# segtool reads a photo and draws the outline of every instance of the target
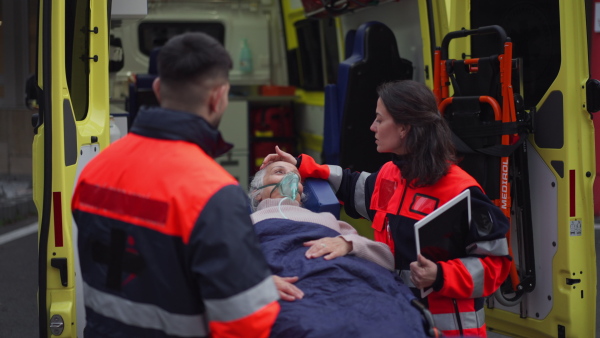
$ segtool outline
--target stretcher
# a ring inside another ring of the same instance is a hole
[[[436,49],[434,56],[434,93],[438,101],[439,111],[448,122],[453,132],[453,140],[460,158],[459,165],[477,179],[490,199],[500,208],[513,225],[507,235],[508,243],[513,242],[511,237],[516,236],[517,246],[509,245],[509,253],[513,258],[508,280],[496,293],[497,300],[504,305],[516,305],[524,293],[533,291],[536,284],[534,248],[528,178],[527,146],[525,142],[531,129],[530,115],[524,111],[520,93],[514,90],[518,85],[519,62],[512,57],[512,43],[502,27],[494,25],[470,30],[465,29],[448,33],[443,39],[441,47]],[[451,40],[479,36],[481,42],[496,46],[496,53],[490,55],[473,57],[463,53],[462,59],[450,59],[448,51]]]
[[[281,310],[271,332],[271,337],[328,337],[332,336],[365,337],[374,335],[379,336],[410,337],[440,337],[440,331],[436,327],[431,312],[420,302],[397,274],[363,258],[352,255],[348,255],[329,260],[321,258],[306,259],[305,253],[308,248],[302,244],[306,241],[341,235],[336,231],[318,224],[287,219],[274,218],[255,222],[255,229],[263,252],[272,272],[280,276],[298,276],[299,280],[294,284],[304,292],[305,298],[291,302],[280,300]],[[337,220],[340,216],[340,204],[327,180],[308,178],[303,181],[304,188],[303,207],[315,213],[331,213]]]
[[[396,274],[372,262],[353,255],[348,255],[329,260],[322,258],[306,259],[305,253],[308,248],[302,245],[305,241],[338,236],[338,232],[319,224],[277,218],[262,220],[254,225],[264,254],[273,273],[280,276],[298,276],[299,280],[294,284],[304,292],[304,298],[292,302],[280,300],[281,310],[271,332],[272,337],[330,337],[334,336],[351,337],[415,337],[436,336],[439,331],[434,327],[431,313],[418,302],[415,296]]]

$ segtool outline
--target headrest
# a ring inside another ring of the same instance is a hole
[[[360,25],[356,33],[353,49],[353,55],[358,55],[371,58],[382,59],[388,62],[394,62],[399,61],[400,57],[395,36],[391,29],[383,23],[376,21],[370,21]]]

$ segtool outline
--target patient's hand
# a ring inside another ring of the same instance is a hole
[[[343,237],[326,237],[318,240],[314,240],[310,241],[304,243],[304,246],[310,246],[305,255],[308,259],[320,257],[324,255],[324,260],[329,260],[338,257],[343,256],[351,252],[353,247],[351,242],[346,241]]]
[[[277,146],[275,148],[276,153],[274,154],[270,154],[265,157],[261,166],[259,170],[261,170],[271,163],[279,161],[283,161],[296,165],[297,161],[295,157],[288,153],[282,150]]]
[[[293,301],[297,299],[302,299],[304,295],[302,291],[299,288],[292,284],[299,280],[297,276],[293,277],[280,277],[276,275],[272,276],[281,299],[288,301]]]

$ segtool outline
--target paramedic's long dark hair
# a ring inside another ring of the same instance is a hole
[[[418,187],[433,185],[446,174],[451,164],[456,162],[455,150],[452,140],[450,128],[445,120],[438,111],[436,99],[431,90],[423,84],[410,80],[384,83],[378,87],[377,92],[384,105],[397,124],[406,124],[411,126],[405,141],[406,155],[402,155],[402,161],[396,161],[399,165],[403,178],[413,186]]]

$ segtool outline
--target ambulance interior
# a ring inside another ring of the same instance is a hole
[[[435,12],[430,1],[413,0],[368,2],[351,10],[332,11],[321,6],[310,7],[311,1],[264,1],[194,2],[151,1],[141,6],[113,3],[111,26],[111,69],[110,76],[111,112],[121,137],[127,132],[140,106],[157,104],[150,88],[157,74],[154,62],[159,47],[171,36],[187,31],[204,31],[221,41],[232,56],[230,105],[219,128],[226,140],[234,144],[233,150],[217,159],[245,188],[267,154],[272,153],[275,145],[293,154],[305,153],[326,163],[356,170],[375,171],[390,158],[377,153],[368,126],[372,119],[376,98],[374,87],[383,80],[410,79],[429,84],[442,102],[449,97],[441,110],[466,148],[457,147],[465,153],[471,153],[467,171],[478,178],[492,199],[509,205],[507,215],[511,220],[511,245],[514,264],[510,278],[494,297],[488,298],[486,313],[489,329],[502,334],[564,336],[565,332],[590,332],[595,329],[596,285],[594,265],[581,265],[578,269],[556,268],[554,260],[563,236],[558,225],[566,222],[562,211],[548,212],[548,206],[565,204],[557,188],[564,178],[574,184],[575,169],[562,157],[570,138],[563,129],[566,118],[558,107],[566,106],[568,97],[555,82],[564,74],[560,64],[566,59],[562,50],[560,13],[566,5],[558,0],[545,3],[519,4],[517,0],[493,3],[470,1],[470,27],[462,27],[457,18],[463,6],[450,0],[446,11]],[[584,216],[569,215],[567,227],[574,231],[592,215],[586,208]],[[444,34],[435,33],[431,21],[433,16],[450,27]],[[363,221],[347,220],[368,237],[370,229]],[[500,178],[508,168],[514,177],[510,186]],[[584,314],[578,323],[574,317],[573,307],[582,307]],[[439,64],[447,60],[457,61],[443,70]],[[430,19],[422,15],[424,5],[430,11]],[[584,272],[595,276],[585,284]],[[506,57],[505,62],[497,65],[498,56]],[[480,60],[474,66],[463,60]],[[512,189],[512,198],[501,200]],[[335,204],[329,200],[316,206]]]

